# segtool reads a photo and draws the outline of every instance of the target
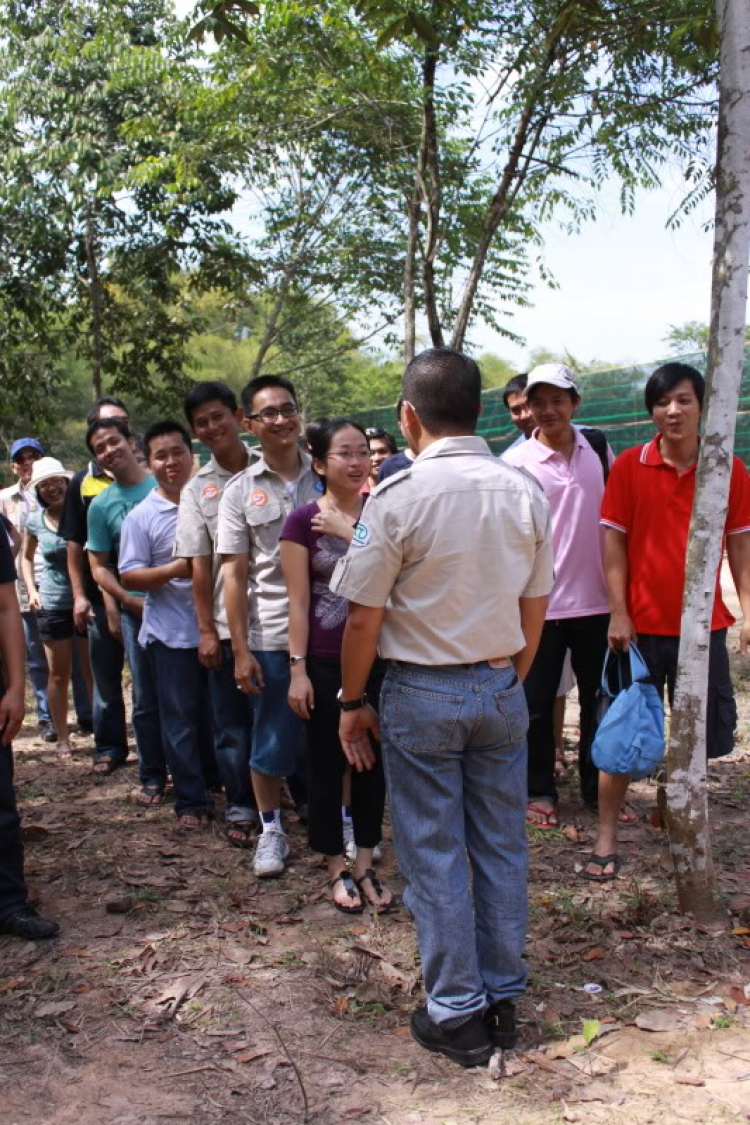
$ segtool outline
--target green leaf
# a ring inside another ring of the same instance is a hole
[[[595,1019],[591,1020],[584,1020],[583,1023],[582,1033],[587,1047],[598,1037],[601,1027],[600,1021]]]

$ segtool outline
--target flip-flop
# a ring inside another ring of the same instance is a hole
[[[240,849],[250,849],[256,838],[258,827],[254,822],[244,821],[229,822],[226,826],[226,838],[229,844]]]
[[[622,866],[622,859],[618,854],[614,853],[604,856],[593,853],[587,860],[586,864],[593,864],[601,868],[601,873],[597,875],[589,873],[584,870],[582,873],[584,878],[590,881],[599,882],[604,882],[613,881],[617,876]],[[608,874],[604,874],[604,868],[611,863],[614,867],[613,873]]]
[[[559,828],[559,820],[555,808],[549,809],[545,809],[532,802],[527,803],[526,822],[532,826],[544,831]],[[538,821],[529,817],[528,812],[534,812],[545,818],[544,821]]]
[[[618,823],[626,825],[635,824],[640,820],[639,816],[636,810],[628,802],[623,801],[619,810],[618,811]],[[623,817],[623,813],[627,813],[628,812],[633,815]]]
[[[369,880],[376,895],[380,896],[384,889],[373,868],[368,868],[360,879],[355,879],[354,882],[360,894],[362,901],[367,903],[376,913],[381,914],[388,913],[395,909],[397,905],[395,897],[391,898],[390,902],[383,904],[372,901],[366,893],[363,885],[366,880]]]
[[[93,762],[92,767],[92,771],[95,775],[102,776],[106,776],[112,774],[118,767],[118,762],[111,758],[102,758]]]
[[[135,804],[141,807],[148,808],[162,806],[164,799],[164,794],[158,787],[145,785],[135,797]]]
[[[336,883],[341,882],[348,895],[352,900],[358,897],[358,887],[351,875],[347,870],[342,870],[334,879],[330,880],[329,885],[332,891]],[[361,898],[358,905],[348,905],[340,903],[332,896],[333,906],[339,911],[346,914],[361,914],[364,910],[364,904]]]

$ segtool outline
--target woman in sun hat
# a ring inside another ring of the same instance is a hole
[[[79,654],[90,697],[92,689],[86,634],[76,634],[73,618],[73,595],[67,568],[67,543],[58,533],[59,522],[71,473],[65,470],[61,462],[46,455],[34,463],[28,488],[36,494],[39,507],[28,515],[24,531],[22,569],[29,596],[29,605],[37,614],[40,638],[43,643],[49,668],[48,699],[53,722],[57,735],[57,754],[64,758],[71,758],[68,723],[68,690],[71,677],[74,638],[79,647]],[[34,560],[37,549],[41,553],[44,565],[38,585],[34,571]]]

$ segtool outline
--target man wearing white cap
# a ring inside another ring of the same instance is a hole
[[[598,775],[589,758],[595,723],[595,697],[607,644],[609,605],[602,560],[602,533],[599,523],[601,502],[610,464],[615,458],[602,433],[575,427],[571,421],[581,401],[573,371],[560,363],[549,363],[535,367],[528,375],[526,395],[536,426],[529,440],[504,455],[507,462],[531,473],[541,485],[550,503],[556,579],[550,598],[539,648],[525,684],[529,713],[529,802],[526,820],[542,829],[557,827],[553,710],[566,652],[569,648],[578,688],[581,713],[579,755],[581,790],[586,805],[596,807]]]

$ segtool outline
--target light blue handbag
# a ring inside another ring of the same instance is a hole
[[[665,750],[663,702],[656,688],[651,684],[644,682],[649,676],[649,670],[636,646],[631,643],[628,653],[608,651],[605,657],[600,691],[598,695],[598,712],[601,716],[592,746],[592,760],[599,769],[612,775],[626,775],[635,780],[650,776],[662,762]]]

